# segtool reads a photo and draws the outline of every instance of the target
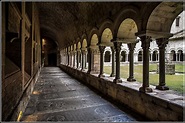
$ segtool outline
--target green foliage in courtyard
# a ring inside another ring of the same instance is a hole
[[[183,89],[184,84],[185,86],[184,78],[185,80],[185,76],[184,74],[181,74],[177,75],[166,75],[166,84],[170,89],[174,90],[180,94],[184,93],[182,92],[184,91],[185,93],[185,89]],[[143,69],[141,64],[135,64],[134,67],[134,75],[135,79],[139,82],[142,82],[142,76],[143,78],[142,73]],[[150,73],[149,78],[151,86],[152,85],[156,85],[154,86],[158,85],[159,81],[159,74],[154,73]],[[121,73],[121,77],[126,79],[127,77],[128,79],[129,73],[129,66],[130,65],[126,64],[122,66],[121,67],[120,69]],[[181,72],[185,72],[184,68],[185,66],[185,65],[180,64],[176,64],[175,67],[175,71]],[[149,71],[156,71],[157,69],[157,64],[150,64],[149,69]],[[110,74],[111,68],[111,66],[105,66],[104,68],[104,72],[108,74]]]

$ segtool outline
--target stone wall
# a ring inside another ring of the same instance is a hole
[[[27,17],[27,13],[25,13],[25,2],[2,2],[2,19],[3,17],[2,26],[2,42],[3,46],[2,59],[2,91],[1,89],[2,95],[2,121],[16,121],[20,111],[24,111],[25,106],[26,106],[29,99],[29,95],[31,94],[35,82],[40,72],[41,60],[40,62],[41,51],[40,53],[41,48],[40,43],[40,29],[38,13],[38,9],[34,7],[34,11],[30,11],[30,15],[34,16],[32,19]],[[30,33],[30,30],[37,34],[35,40],[37,42],[37,46],[34,50],[32,47],[33,42],[34,42],[32,37],[34,33]],[[26,52],[26,44],[28,38],[29,40],[29,45],[30,49]],[[33,65],[33,52],[35,52],[35,56],[37,60]],[[31,24],[38,28],[32,28],[28,26]],[[30,4],[30,8],[34,6],[34,4]],[[29,64],[28,61],[26,61],[29,60]]]
[[[175,94],[170,94],[172,93],[156,90],[152,93],[147,94],[139,92],[139,87],[142,85],[140,84],[137,85],[136,83],[133,84],[128,82],[124,82],[120,84],[114,84],[110,78],[98,78],[97,75],[87,74],[86,73],[63,65],[60,65],[61,69],[63,70],[74,77],[82,82],[87,84],[91,86],[99,91],[105,95],[112,98],[112,99],[121,103],[129,107],[138,113],[152,120],[157,121],[182,121],[183,119],[183,97],[176,96]],[[178,99],[180,100],[175,100]]]

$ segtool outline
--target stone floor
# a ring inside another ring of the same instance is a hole
[[[115,106],[98,95],[87,87],[82,84],[68,75],[57,67],[44,67],[41,72],[41,74],[38,80],[35,85],[34,89],[29,102],[21,120],[22,121],[96,121],[117,122],[121,122],[136,121],[133,115],[131,115],[119,109]]]

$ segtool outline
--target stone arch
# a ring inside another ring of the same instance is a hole
[[[161,35],[165,36],[169,36],[165,33],[169,33],[171,28],[171,26],[175,18],[182,12],[183,8],[183,3],[181,2],[163,2],[161,3],[154,9],[149,17],[147,24],[146,30],[158,32],[162,32],[163,34]]]
[[[121,38],[123,37],[119,37],[120,35],[118,34],[120,30],[119,29],[122,24],[124,21],[124,20],[129,21],[126,19],[133,20],[130,22],[134,22],[135,27],[137,27],[137,29],[138,30],[134,31],[134,34],[131,35],[134,35],[133,38],[135,38],[135,37],[135,33],[137,32],[142,29],[140,29],[141,25],[140,27],[141,24],[140,21],[139,17],[140,19],[139,9],[135,7],[131,6],[128,6],[126,7],[122,10],[121,11],[118,15],[115,20],[114,26],[114,30],[113,35],[114,33],[114,38],[116,37]],[[129,27],[128,31],[125,31],[128,33],[129,30],[130,29],[132,29],[131,27],[134,25],[130,26],[130,28]],[[127,30],[127,29],[124,30],[124,31]]]
[[[176,54],[175,50],[171,50],[171,59],[172,61],[176,61]]]
[[[182,50],[178,50],[177,55],[177,61],[183,61],[183,51]]]
[[[101,25],[99,29],[99,33],[101,36],[101,40],[100,44],[108,46],[113,46],[113,43],[111,41],[113,38],[113,22],[110,20],[108,19],[104,21]]]
[[[74,51],[76,51],[76,44],[74,44],[73,47]]]
[[[128,40],[128,39],[134,40],[132,41],[133,43],[135,40],[132,39],[136,39],[137,37],[135,35],[136,32],[138,31],[137,26],[133,19],[128,18],[124,20],[120,25],[118,29],[117,37],[120,38],[122,38]]]
[[[107,29],[103,29],[105,30],[103,31],[101,36],[101,40],[100,44],[104,46],[113,46],[113,43],[110,41],[113,39],[113,35],[111,30],[109,28],[105,28]]]
[[[83,39],[82,44],[82,48],[86,48],[85,49],[87,48],[87,40],[85,39]]]
[[[104,62],[110,62],[111,54],[110,56],[111,52],[109,51],[105,51]]]
[[[81,48],[81,44],[80,40],[77,44],[77,49],[80,49]]]
[[[90,48],[94,49],[95,48],[97,47],[98,42],[98,38],[97,34],[93,34],[95,35],[92,35],[90,43]]]
[[[85,34],[87,33],[84,33],[81,38],[82,40],[82,44],[84,39],[85,39],[87,44],[88,47],[88,41],[89,43],[87,35]]]
[[[90,46],[95,42],[97,42],[96,44],[96,46],[99,40],[98,41],[99,38],[99,32],[97,28],[93,28],[90,32],[88,38],[89,43],[88,41],[89,44],[87,45]],[[93,38],[93,36],[94,36],[94,37]],[[96,41],[96,40],[97,40],[97,41]]]

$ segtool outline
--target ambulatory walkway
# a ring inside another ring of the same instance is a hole
[[[21,120],[22,121],[97,121],[116,122],[135,121],[136,119],[122,111],[113,105],[109,102],[102,98],[87,87],[82,84],[68,75],[59,68],[57,67],[43,67],[39,78],[35,85],[34,89],[29,102]]]

